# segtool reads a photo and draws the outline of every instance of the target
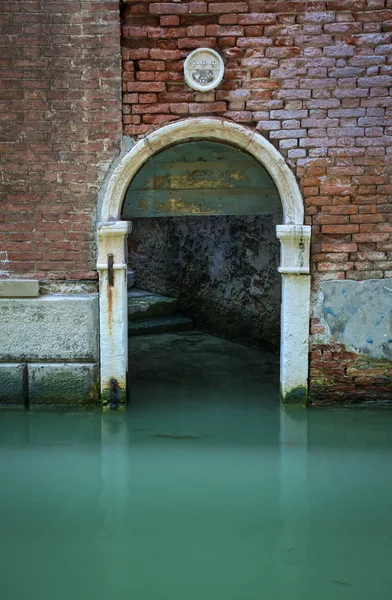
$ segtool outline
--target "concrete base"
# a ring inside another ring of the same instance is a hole
[[[98,353],[98,299],[96,294],[82,295],[73,295],[45,296],[34,299],[0,299],[0,362],[43,361],[65,361],[96,362]]]
[[[0,364],[0,405],[21,407],[26,406],[52,405],[59,406],[82,406],[100,403],[99,394],[99,372],[97,364],[60,363],[28,364],[9,364]],[[24,370],[27,369],[27,377]]]
[[[27,405],[81,405],[99,402],[98,341],[98,301],[97,294],[86,294],[50,295],[27,299],[15,298],[0,299],[0,404],[20,406]]]

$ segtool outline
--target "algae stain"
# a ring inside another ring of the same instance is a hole
[[[304,386],[298,386],[283,395],[281,392],[281,397],[284,404],[300,404],[305,405],[307,404],[308,396],[307,388]]]

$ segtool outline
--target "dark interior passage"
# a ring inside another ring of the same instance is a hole
[[[249,154],[230,145],[206,140],[201,140],[173,145],[154,156],[138,172],[129,186],[124,202],[122,218],[132,220],[132,232],[129,237],[129,264],[134,273],[136,288],[178,299],[178,310],[186,317],[192,319],[196,327],[225,338],[275,351],[279,350],[281,283],[277,269],[279,262],[279,242],[276,237],[276,225],[282,222],[282,206],[276,186],[266,169]]]
[[[280,219],[280,215],[259,215],[252,216],[176,217],[168,218],[134,219],[132,233],[129,237],[129,264],[135,275],[136,287],[156,293],[177,298],[180,312],[194,321],[196,327],[223,337],[279,352],[281,281],[277,270],[279,261],[279,243],[275,234],[275,228]]]

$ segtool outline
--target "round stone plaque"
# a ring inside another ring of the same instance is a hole
[[[224,64],[222,59],[218,53],[211,49],[207,48],[200,48],[192,52],[185,61],[184,66],[184,73],[187,84],[192,88],[199,91],[208,91],[218,86],[223,77],[224,71]]]

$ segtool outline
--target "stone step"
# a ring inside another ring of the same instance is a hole
[[[155,294],[141,290],[133,289],[128,292],[128,317],[129,321],[133,321],[142,319],[166,317],[175,313],[177,309],[177,299]]]
[[[146,335],[150,334],[169,333],[189,330],[193,328],[193,321],[190,319],[177,314],[159,318],[151,318],[144,320],[136,320],[128,323],[128,330],[129,336]]]

